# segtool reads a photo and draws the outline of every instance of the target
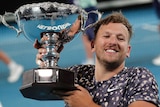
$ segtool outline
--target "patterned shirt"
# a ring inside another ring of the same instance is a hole
[[[99,105],[100,105],[103,107],[128,107],[128,105],[135,101],[140,100],[142,100],[150,102],[160,107],[160,104],[158,96],[158,86],[154,77],[150,72],[148,69],[141,67],[132,67],[128,68],[126,67],[120,72],[108,80],[102,81],[96,81],[94,76],[95,66],[93,65],[78,65],[68,68],[68,69],[76,73],[75,83],[80,85],[88,90],[90,94],[93,98],[93,101]]]

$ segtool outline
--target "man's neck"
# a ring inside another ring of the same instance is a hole
[[[102,64],[99,64],[99,63],[95,65],[95,79],[98,81],[102,81],[107,80],[111,78],[115,75],[116,75],[123,70],[125,66],[123,62],[120,66],[119,66],[114,69],[110,70],[112,69],[107,69],[107,67]]]

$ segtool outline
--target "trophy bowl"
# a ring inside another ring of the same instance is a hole
[[[79,7],[74,5],[54,2],[40,2],[42,3],[37,3],[27,4],[20,7],[13,13],[11,12],[6,12],[2,17],[2,23],[9,28],[16,30],[18,36],[22,32],[26,38],[30,41],[33,42],[37,39],[43,47],[43,44],[48,52],[44,55],[43,61],[45,62],[45,67],[42,67],[34,68],[30,70],[23,73],[23,80],[21,88],[20,86],[20,91],[24,97],[39,100],[61,100],[61,97],[56,94],[57,90],[62,92],[67,91],[75,90],[76,88],[74,85],[74,81],[76,74],[73,72],[62,68],[58,66],[58,61],[60,57],[60,52],[58,52],[58,49],[64,44],[69,42],[74,38],[76,34],[71,36],[67,35],[70,30],[72,26],[77,19],[78,17],[80,20],[80,28],[79,30],[83,32],[84,31],[88,28],[94,25],[96,22],[91,24],[85,27],[85,23],[88,17],[89,12],[88,14],[86,11]],[[18,27],[13,26],[9,25],[5,19],[7,16],[11,16],[12,14],[15,18],[15,22],[17,23]],[[97,16],[97,21],[101,18],[101,14],[97,11],[91,11],[91,13],[95,13]],[[41,42],[41,38],[44,36],[48,36],[48,40]]]

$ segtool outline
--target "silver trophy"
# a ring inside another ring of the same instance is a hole
[[[81,8],[77,6],[69,4],[60,3],[54,2],[44,2],[40,3],[37,3],[27,4],[20,7],[13,13],[11,12],[6,12],[2,17],[2,23],[6,26],[17,31],[17,35],[24,34],[24,35],[28,40],[33,42],[37,39],[47,50],[47,52],[43,59],[44,60],[46,65],[42,68],[43,67],[34,68],[26,72],[24,72],[22,86],[20,87],[20,91],[24,97],[39,100],[59,100],[62,98],[56,94],[56,90],[60,91],[64,91],[75,90],[74,81],[76,74],[72,72],[62,68],[58,66],[58,61],[60,57],[60,53],[58,50],[62,45],[71,41],[74,37],[74,35],[70,37],[68,33],[73,24],[79,17],[80,21],[80,31],[84,32],[87,29],[93,26],[96,22],[91,24],[85,27],[85,23],[88,17],[88,14],[93,13],[97,15],[97,21],[102,17],[101,13],[97,11],[98,10],[94,11],[87,12]],[[10,16],[14,16],[15,21],[18,26],[11,26],[5,19]],[[42,42],[41,43],[41,38],[46,35],[49,39]]]

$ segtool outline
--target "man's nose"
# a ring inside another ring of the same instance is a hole
[[[112,35],[111,37],[110,35],[110,43],[115,44],[117,43],[117,40],[116,35]]]

